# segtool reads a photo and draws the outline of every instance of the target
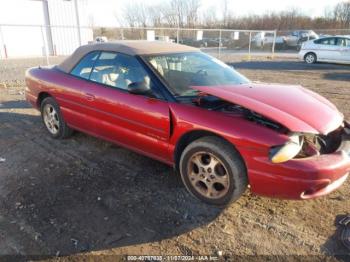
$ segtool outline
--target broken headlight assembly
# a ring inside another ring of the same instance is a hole
[[[289,140],[284,144],[279,146],[272,147],[270,150],[269,155],[271,162],[276,163],[280,163],[285,162],[293,158],[298,155],[302,148],[304,140],[302,136],[295,134],[293,134],[289,136]]]
[[[311,134],[299,134],[293,133],[289,135],[289,139],[285,144],[271,147],[269,154],[269,159],[274,163],[282,163],[294,158],[300,159],[324,154],[329,154],[335,152],[340,146],[344,135],[350,136],[350,129],[342,126],[327,135]]]

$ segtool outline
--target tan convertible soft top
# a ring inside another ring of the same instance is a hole
[[[86,45],[81,46],[74,51],[74,53],[67,58],[60,64],[58,66],[59,69],[67,73],[71,71],[76,64],[87,54],[93,51],[109,51],[118,52],[130,55],[162,54],[163,53],[190,52],[199,51],[199,49],[189,46],[166,42],[158,41],[134,40],[135,41],[130,40],[126,41],[119,41],[104,43],[97,43]]]

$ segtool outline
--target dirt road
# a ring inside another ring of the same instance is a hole
[[[350,181],[329,196],[310,201],[286,201],[252,196],[248,190],[241,199],[224,210],[204,205],[189,195],[172,169],[156,161],[111,144],[77,132],[72,138],[61,141],[50,139],[43,126],[38,112],[29,107],[24,100],[23,74],[25,69],[38,61],[9,60],[0,62],[0,132],[0,254],[38,255],[51,257],[82,254],[141,254],[204,255],[219,254],[228,259],[235,255],[245,258],[268,259],[273,257],[260,257],[256,255],[279,255],[283,261],[287,257],[302,260],[306,258],[324,260],[318,256],[330,255],[327,259],[345,261],[347,252],[339,242],[336,221],[350,211]],[[308,66],[294,61],[256,61],[232,63],[235,68],[253,80],[294,84],[300,84],[323,95],[336,104],[346,117],[350,119],[350,67],[324,64]]]

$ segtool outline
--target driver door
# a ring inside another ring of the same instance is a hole
[[[326,38],[318,39],[318,40],[314,42],[317,44],[318,48],[317,55],[319,60],[322,60],[331,61],[335,60],[339,53],[339,49],[336,44],[336,38],[334,37],[328,37]]]
[[[168,143],[170,132],[170,123],[168,102],[161,99],[154,87],[152,80],[136,57],[119,53],[107,52],[101,52],[99,59],[96,62],[93,71],[90,76],[90,84],[85,91],[89,94],[90,106],[94,108],[99,117],[95,120],[98,127],[96,130],[96,135],[105,139],[166,162],[168,161],[167,156]],[[143,81],[149,84],[152,91],[151,96],[131,94],[127,90],[129,84],[138,82]]]

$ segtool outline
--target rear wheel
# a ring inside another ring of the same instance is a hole
[[[307,53],[304,58],[305,62],[309,64],[311,64],[316,63],[317,59],[316,54],[312,53]]]
[[[248,182],[245,165],[239,153],[227,142],[217,137],[205,137],[194,141],[186,147],[181,156],[180,163],[180,169],[181,177],[188,191],[196,197],[206,203],[221,206],[226,205],[238,199],[246,189]]]
[[[46,128],[51,136],[51,137],[59,139],[66,138],[70,136],[72,134],[73,130],[67,126],[66,122],[64,120],[62,115],[58,104],[55,100],[55,99],[51,97],[47,97],[42,101],[41,106],[41,113],[42,119]]]

